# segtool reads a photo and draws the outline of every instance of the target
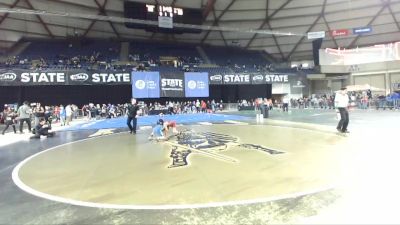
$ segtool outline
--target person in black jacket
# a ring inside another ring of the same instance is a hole
[[[16,132],[16,128],[15,126],[16,122],[15,118],[16,120],[17,115],[14,110],[9,107],[4,111],[3,118],[4,116],[4,122],[6,126],[2,132],[2,135],[4,135],[6,130],[10,127],[8,126],[12,126],[15,134]]]
[[[35,109],[34,107],[33,112],[35,119],[35,126],[37,126],[38,125],[40,120],[45,117],[45,112],[43,107],[42,107],[40,103],[37,103]]]
[[[40,138],[42,136],[53,137],[55,133],[53,132],[48,131],[51,130],[51,126],[47,124],[45,119],[43,118],[42,117],[39,121],[39,124],[35,126],[35,131],[34,136],[30,137],[33,138]]]
[[[139,107],[137,104],[137,103],[136,99],[132,98],[131,100],[131,104],[128,105],[127,110],[127,116],[128,116],[127,120],[127,124],[130,130],[131,135],[132,134],[136,134],[137,121],[138,115],[137,115],[139,108]]]

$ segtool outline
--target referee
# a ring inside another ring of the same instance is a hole
[[[127,111],[127,116],[128,116],[127,120],[127,124],[130,130],[131,135],[132,134],[136,134],[137,120],[138,116],[137,113],[139,109],[139,107],[135,98],[132,98],[130,104],[128,104]]]
[[[349,103],[349,97],[347,93],[347,89],[346,88],[342,88],[341,90],[336,93],[335,98],[335,107],[338,108],[338,109],[340,113],[340,120],[337,126],[337,130],[342,133],[349,133],[349,131],[347,129],[349,122],[349,117],[348,108],[347,110]]]

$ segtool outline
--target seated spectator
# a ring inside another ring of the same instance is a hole
[[[55,133],[53,132],[48,131],[51,130],[51,126],[48,124],[47,124],[45,119],[43,118],[41,118],[38,125],[35,128],[34,132],[34,136],[31,137],[31,139],[38,138],[42,137],[40,136],[53,137]]]

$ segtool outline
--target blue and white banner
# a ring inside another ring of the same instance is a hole
[[[132,75],[132,96],[135,98],[160,98],[160,76],[159,72],[133,72]]]
[[[366,27],[363,27],[353,28],[353,34],[357,34],[355,35],[362,34],[371,33],[372,31],[372,27],[370,26]]]
[[[185,73],[185,97],[209,97],[209,78],[208,73]]]

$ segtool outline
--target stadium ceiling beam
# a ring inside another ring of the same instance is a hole
[[[105,0],[102,6],[98,1],[99,0],[94,0],[99,9],[100,15],[107,16],[108,16],[106,11],[105,8],[108,2],[108,0]],[[120,34],[119,33],[116,29],[114,25],[111,21],[108,21],[109,24],[112,29],[117,37],[118,38],[120,38]]]
[[[84,9],[93,10],[98,10],[98,7],[96,6],[88,6],[90,5],[80,4],[75,2],[71,2],[60,0],[34,0],[37,1],[45,1],[50,2],[46,4],[51,4],[53,2],[59,3],[61,4],[68,5]],[[107,12],[118,14],[123,14],[123,11],[122,11],[107,9]]]
[[[287,56],[286,59],[287,60],[289,60],[291,56],[296,50],[298,47],[303,41],[306,37],[307,36],[303,36],[296,44],[294,47]],[[310,27],[307,29],[306,33],[310,32],[321,18],[322,18],[322,14],[320,14]]]
[[[307,17],[312,17],[317,16],[321,13],[316,12],[318,13],[312,13],[304,15],[300,15],[286,16],[282,17],[274,18],[274,21],[284,20],[291,19],[297,19]],[[256,19],[248,19],[244,18],[239,20],[238,19],[228,20],[221,20],[221,22],[258,22],[263,19],[262,18]],[[377,5],[362,6],[357,8],[357,10],[367,9],[380,8],[382,7],[382,4],[375,4]],[[325,16],[328,15],[330,15],[338,13],[341,13],[345,10],[341,9],[337,9],[339,10],[334,10],[327,12],[325,12]],[[392,2],[391,5],[396,5],[400,4],[400,1],[396,2]],[[353,20],[354,18],[350,19],[348,20]],[[210,22],[211,22],[211,20],[207,21]],[[337,20],[340,21],[342,20]]]
[[[94,0],[98,8],[98,15],[102,15],[106,16],[107,14],[105,8],[108,2],[108,0],[105,0],[102,5],[96,0]],[[92,20],[92,21],[86,30],[83,35],[85,38],[90,31],[94,25],[97,21],[96,20]],[[117,37],[118,38],[120,38],[120,34],[119,33],[116,29],[114,25],[111,21],[108,21],[108,22],[114,33]]]
[[[325,17],[325,15],[323,15],[322,18],[325,24],[328,29],[328,31],[332,31],[331,30],[330,26]],[[337,49],[339,47],[338,42],[337,44],[336,38],[332,36],[333,37],[331,37]]]
[[[276,46],[277,47],[279,52],[281,54],[281,58],[283,61],[284,57],[284,56],[280,46],[275,35],[272,35],[272,37]],[[271,0],[266,0],[266,15],[265,20],[267,20],[269,15],[269,1]],[[268,20],[266,24],[268,27],[268,29],[272,30],[272,28]],[[257,37],[254,37],[253,42],[254,40]]]
[[[292,9],[297,10],[304,9],[308,9],[312,7],[321,7],[323,6],[323,2],[322,4],[311,5],[299,6],[287,8],[285,9]],[[264,11],[264,9],[260,8],[262,9],[233,9],[229,11],[232,12],[242,12],[246,11],[247,12],[251,12]],[[330,3],[326,3],[326,6],[330,6],[343,5],[343,3],[348,3],[348,0],[343,0],[345,1],[337,1]],[[364,6],[360,8],[367,8],[371,6],[369,6]],[[215,11],[223,11],[218,9]],[[379,6],[380,4],[376,5],[373,6]],[[357,9],[360,9],[358,6]],[[342,9],[341,11],[343,11]]]
[[[15,32],[23,34],[29,34],[36,35],[40,36],[49,37],[49,35],[45,33],[36,32],[32,31],[23,31],[15,29],[7,28],[0,28],[0,32],[2,30],[4,31]],[[54,35],[55,38],[62,38],[65,36]]]
[[[48,35],[44,33],[29,31],[21,31],[16,29],[4,28],[0,28],[0,31],[16,32],[19,33],[27,34],[31,35],[40,36],[48,37]],[[141,39],[143,39],[147,37],[148,36],[138,35],[124,34],[124,36],[128,39],[136,38]],[[63,36],[57,35],[56,38],[66,38],[66,36]],[[107,33],[112,33],[111,31]],[[83,31],[83,28],[82,29]]]
[[[282,29],[299,28],[304,27],[306,30],[307,25],[291,25],[289,26],[285,26],[275,27],[276,30]],[[366,18],[364,17],[360,16],[349,19],[343,19],[331,21],[332,22],[344,22]],[[39,22],[33,19],[34,20],[24,20],[17,17],[13,17],[12,15],[9,15],[8,18],[11,19],[23,21],[28,22],[39,23]],[[48,25],[53,26],[57,26],[66,28],[70,28],[70,26],[66,26],[64,25],[47,22]],[[393,24],[393,22],[389,22],[391,23],[381,23],[377,26],[389,25],[387,24]],[[247,40],[250,38],[234,38],[234,40]],[[382,11],[381,16],[386,15],[390,15],[389,11],[388,13],[383,12]],[[76,27],[76,29],[86,30],[85,29],[87,28],[80,27]],[[92,19],[81,19],[91,22],[94,20]],[[269,37],[258,37],[255,39],[262,39],[267,38]],[[24,7],[18,6],[18,8],[25,9]],[[320,22],[316,24],[323,24],[323,22]],[[208,38],[207,40],[212,40],[212,38]],[[227,41],[230,38],[226,38]],[[219,21],[221,25],[221,23],[223,22]],[[115,26],[115,21],[114,24]],[[108,31],[103,31],[106,32]]]
[[[284,59],[284,55],[281,48],[280,44],[279,44],[275,35],[272,35],[272,37],[274,41],[275,45],[278,49],[279,52],[281,56],[282,61]],[[268,28],[269,29],[271,30],[272,29],[270,24],[268,21],[267,24],[266,24]],[[254,42],[254,39],[253,40]]]
[[[40,24],[40,22],[35,20],[30,20],[18,18],[15,18],[11,16],[9,16],[8,19],[13,20],[21,21],[26,22],[34,23],[36,24]],[[47,25],[50,26],[64,28],[68,29],[72,27],[69,26],[60,24],[50,23],[48,21]],[[99,32],[102,32],[111,34],[115,33],[113,31],[109,31],[97,30],[92,28],[91,30]],[[88,28],[78,27],[73,28],[79,30],[84,31],[88,30],[86,29]],[[26,31],[18,31],[23,33]],[[126,33],[125,35],[127,35]]]
[[[227,42],[224,36],[222,31],[219,31],[219,32],[224,43],[226,47],[228,46]],[[216,18],[216,14],[215,10],[211,10],[213,11],[213,15],[215,19]],[[217,21],[216,25],[219,26],[219,24]]]
[[[325,0],[323,3],[322,16],[322,20],[323,18],[324,23],[326,26],[328,30],[328,31],[332,31],[331,30],[330,26],[325,17],[325,12],[327,4],[327,1]],[[332,36],[332,39],[337,49],[339,47],[338,42],[337,44],[336,38]]]
[[[392,35],[390,36],[398,35],[399,33],[399,31],[393,31],[395,32],[379,33],[367,35],[370,37],[378,36],[383,35]],[[251,46],[251,48],[256,47],[260,48],[265,47],[273,47],[276,45],[272,45],[263,44],[259,45],[255,45]],[[383,42],[372,42],[368,44],[365,44],[362,46],[366,46],[376,44],[380,44]],[[281,46],[292,46],[296,44],[297,43],[284,43],[286,44],[281,44]],[[344,37],[339,40],[350,40],[353,38],[351,37]],[[304,42],[301,44],[311,44],[311,42]],[[394,41],[396,41],[395,39]]]
[[[304,27],[305,28],[309,26],[310,25],[289,25],[291,26],[286,26],[276,27],[274,28],[278,30],[281,29],[287,29],[296,28],[300,28]],[[348,19],[333,21],[331,22],[343,22],[352,21],[358,19],[362,19],[366,17],[358,17],[356,18]],[[247,40],[250,38],[225,38],[228,40]],[[377,26],[389,25],[387,24],[393,24],[393,22],[389,22],[391,23],[381,23]],[[255,40],[260,39],[264,39],[269,37],[256,37]],[[323,22],[318,22],[317,25],[319,24],[323,24]],[[386,14],[382,13],[381,15],[388,15],[390,14]],[[213,38],[208,38],[208,40],[213,40]],[[341,37],[342,40],[345,37]]]
[[[212,10],[216,11],[214,7],[217,0],[208,0],[204,10],[203,11],[203,22],[205,21],[209,14]]]
[[[368,26],[372,25],[372,24],[380,15],[384,10],[385,8],[389,6],[389,5],[386,1],[381,8],[375,15],[368,23],[366,26]],[[349,43],[348,49],[353,48],[355,44],[359,39],[362,36],[358,35],[357,35],[350,44]]]
[[[320,19],[324,16],[326,5],[327,0],[324,0],[324,4],[323,5],[320,13],[316,20],[313,23],[307,30],[305,33],[307,34],[308,33],[313,29]],[[286,59],[286,61],[289,60],[292,55],[296,50],[298,47],[303,41],[306,37],[307,36],[303,36],[296,44],[294,47],[287,56]]]
[[[399,22],[396,18],[393,12],[391,5],[390,6],[391,1],[389,0],[389,3],[388,8],[389,12],[391,15],[393,19],[393,20],[397,27],[400,32],[400,26]]]
[[[83,37],[86,37],[89,32],[97,21],[96,20],[92,20],[88,27],[85,31],[83,35]],[[105,0],[103,3],[103,5],[99,7],[98,5],[97,9],[98,11],[97,15],[101,15],[101,10],[99,9],[105,7],[108,1],[109,0]]]
[[[40,15],[36,15],[37,18],[41,24],[42,24],[46,31],[52,39],[53,38],[55,37],[53,33],[51,31],[47,25],[43,20]],[[32,10],[36,10],[32,5],[30,1],[31,0],[25,0],[25,1],[30,9]]]
[[[0,42],[3,43],[14,43],[18,41],[5,40],[1,40],[0,38]]]
[[[1,19],[0,20],[0,26],[4,21],[9,15],[9,13],[5,13]],[[8,7],[12,8],[16,7],[16,6],[19,2],[21,0],[16,0],[13,4]]]
[[[214,20],[212,26],[216,26],[219,22],[219,21],[223,16],[237,0],[231,0],[231,1],[225,8],[217,18],[214,17]],[[206,40],[209,35],[211,31],[212,30],[208,30],[207,32],[201,41],[201,44],[203,44],[205,40]]]
[[[259,26],[258,30],[263,29],[264,27],[270,20],[272,18],[285,7],[291,2],[294,0],[288,0],[283,4],[270,15],[266,18],[264,20],[260,26]],[[249,48],[252,43],[257,36],[257,34],[254,34],[247,44],[245,48]]]

